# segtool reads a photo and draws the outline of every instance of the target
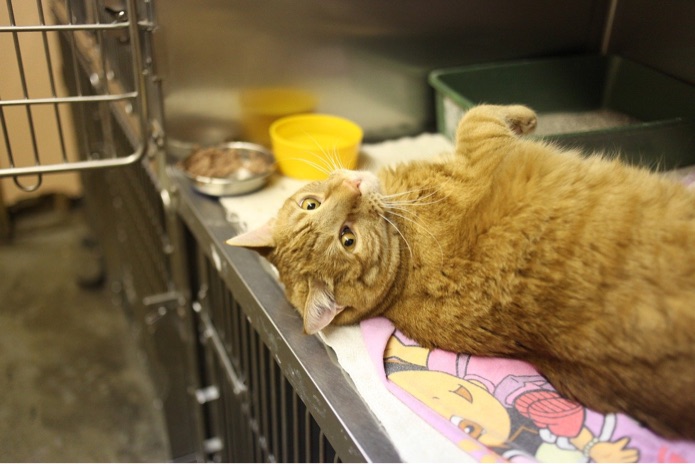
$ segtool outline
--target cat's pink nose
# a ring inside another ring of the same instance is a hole
[[[354,188],[358,193],[362,193],[361,192],[359,188],[361,184],[362,180],[358,178],[353,178],[355,179],[347,179],[344,181],[350,188]]]

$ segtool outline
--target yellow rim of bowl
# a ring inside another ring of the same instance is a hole
[[[308,113],[283,117],[273,122],[270,127],[269,132],[271,136],[271,140],[276,139],[282,140],[282,143],[295,148],[300,149],[304,148],[306,144],[294,142],[279,133],[283,126],[296,123],[297,121],[308,120],[331,121],[339,122],[344,127],[350,128],[350,141],[339,144],[333,148],[338,149],[343,148],[362,143],[363,133],[362,128],[351,120],[339,116],[324,114]]]

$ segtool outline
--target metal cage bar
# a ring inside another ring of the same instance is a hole
[[[273,354],[246,317],[244,310],[220,276],[213,261],[198,248],[194,281],[199,300],[193,304],[200,323],[203,346],[203,377],[209,385],[214,385],[220,392],[220,398],[205,404],[209,424],[208,441],[221,446],[210,449],[209,459],[213,461],[274,462],[340,462],[340,459],[309,410],[285,376]],[[242,389],[234,385],[242,381]]]
[[[166,213],[156,180],[144,161],[121,169],[90,170],[80,173],[85,190],[85,205],[105,259],[106,271],[121,304],[134,325],[136,338],[144,350],[156,392],[164,410],[172,459],[188,461],[200,456],[202,434],[199,430],[198,406],[192,393],[198,386],[197,364],[189,361],[189,353],[194,351],[197,344],[188,341],[194,330],[188,327],[188,317],[182,318],[179,309],[180,297],[173,286],[174,267],[171,258],[171,231],[166,228]],[[131,145],[125,135],[117,130],[115,140],[119,149]]]
[[[130,165],[141,159],[148,149],[149,119],[145,60],[140,36],[152,28],[150,22],[138,18],[137,0],[126,0],[122,11],[115,12],[100,6],[100,1],[94,0],[91,15],[86,14],[84,2],[75,0],[36,0],[34,10],[27,9],[27,1],[6,0],[2,16],[8,22],[0,25],[0,38],[14,53],[14,57],[4,57],[0,79],[6,81],[0,99],[0,138],[0,177],[13,177],[16,185],[26,191],[34,191],[42,184],[42,174]],[[68,141],[67,113],[83,113],[90,104],[100,104],[102,132],[106,142],[103,146],[114,147],[108,140],[113,137],[114,128],[107,114],[112,112],[122,119],[131,120],[127,125],[137,132],[132,150],[93,152],[83,142],[79,148]],[[63,57],[62,66],[69,69],[78,85],[74,92],[66,91],[61,85],[56,67],[61,60],[53,42],[60,33],[66,38],[71,57]],[[28,58],[46,73],[47,82],[33,77],[28,70]],[[45,18],[48,3],[56,24],[50,24]],[[42,142],[40,137],[53,134],[58,143]],[[81,74],[89,75],[89,85],[83,85]],[[25,12],[23,21],[17,17],[18,6]],[[128,66],[118,66],[126,58]],[[35,176],[28,182],[24,176]],[[33,40],[38,45],[32,49]]]

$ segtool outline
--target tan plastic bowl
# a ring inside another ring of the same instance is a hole
[[[313,94],[298,88],[286,87],[272,87],[268,88],[254,88],[244,89],[240,95],[241,119],[244,140],[270,147],[269,127],[275,121],[286,116],[313,112],[317,103],[317,99]]]

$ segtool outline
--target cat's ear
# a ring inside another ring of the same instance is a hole
[[[304,332],[307,334],[314,334],[329,325],[337,314],[345,308],[338,305],[335,300],[332,293],[323,282],[313,281],[310,285],[309,292],[304,310]]]
[[[225,242],[232,246],[239,246],[254,250],[263,256],[267,256],[275,247],[275,242],[273,238],[273,232],[275,220],[274,217],[258,228],[243,233],[231,238]]]

